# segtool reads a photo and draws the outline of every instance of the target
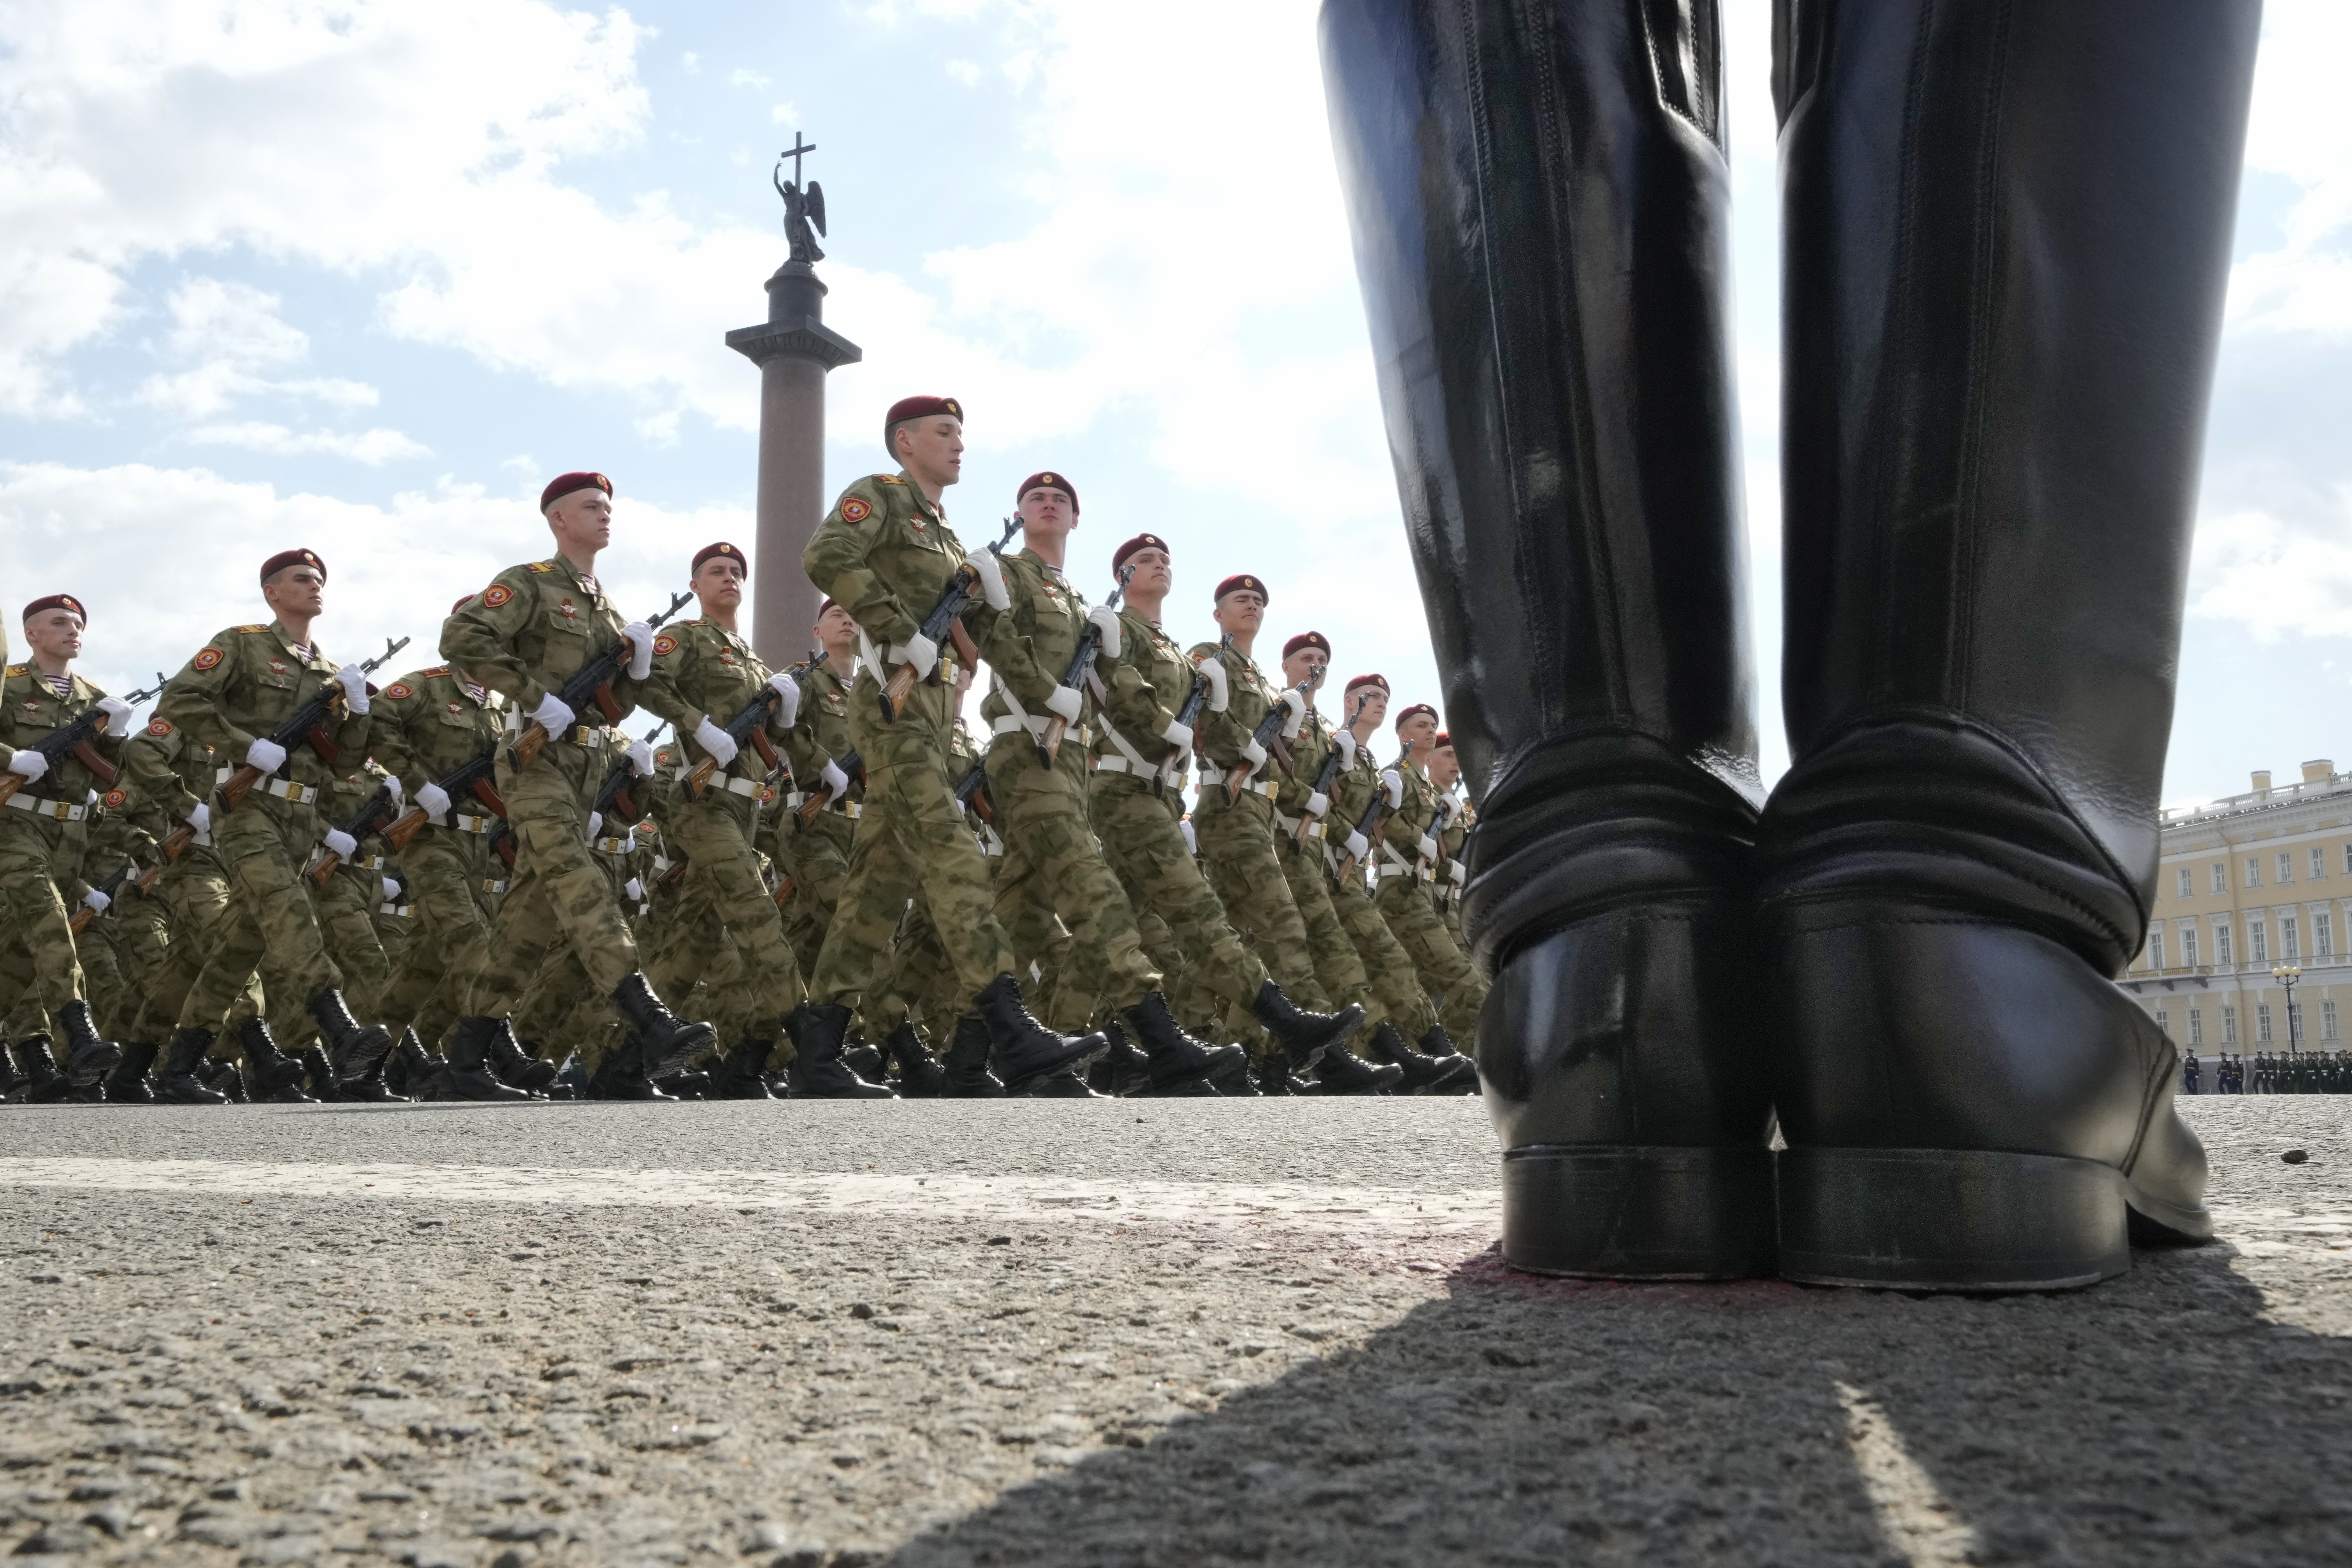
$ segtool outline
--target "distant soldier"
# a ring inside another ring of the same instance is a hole
[[[1425,990],[1442,995],[1441,1019],[1456,1037],[1472,1037],[1487,986],[1443,923],[1433,894],[1439,859],[1437,793],[1424,767],[1438,731],[1437,711],[1426,703],[1407,707],[1394,723],[1404,753],[1391,771],[1402,784],[1402,802],[1382,825],[1382,838],[1378,844],[1378,908],[1418,968]]]
[[[164,1056],[154,1069],[153,1093],[162,1101],[186,1104],[218,1104],[228,1098],[210,1081],[215,1078],[239,1088],[231,1061],[208,1062],[215,1040],[211,1028],[174,1030],[180,1010],[219,939],[232,900],[232,886],[210,832],[210,795],[216,782],[214,752],[158,712],[125,742],[122,773],[132,793],[132,809],[168,862],[154,883],[154,898],[167,910],[170,939],[162,970],[150,977],[143,1000],[127,1035],[136,1040],[169,1039]],[[252,1003],[241,994],[229,1022],[241,1024]]]
[[[819,778],[793,782],[785,795],[777,841],[795,886],[784,910],[786,927],[805,979],[813,972],[847,873],[849,853],[866,790],[861,763],[854,778],[844,772],[837,760],[856,751],[850,734],[849,691],[857,666],[858,627],[846,610],[829,597],[823,602],[811,633],[818,647],[815,656],[793,670],[801,689],[798,724],[811,745],[828,759]],[[800,816],[813,795],[820,804],[805,824]]]

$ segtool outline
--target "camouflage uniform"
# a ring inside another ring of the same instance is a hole
[[[848,871],[809,987],[815,1003],[858,1007],[867,988],[878,982],[909,898],[919,899],[930,914],[961,992],[971,997],[1015,966],[1011,941],[992,912],[993,890],[984,859],[953,800],[946,742],[952,720],[951,644],[892,722],[880,715],[883,684],[877,668],[886,651],[908,643],[964,560],[964,552],[940,508],[903,475],[863,478],[843,493],[803,552],[809,578],[858,622],[865,654],[849,697],[851,741],[865,761],[867,782],[864,817],[852,845]],[[983,640],[991,613],[976,600],[968,620],[976,642]]]
[[[863,812],[866,784],[862,775],[851,778],[845,795],[829,802],[805,825],[797,816],[806,796],[799,782],[783,796],[788,818],[781,820],[774,835],[781,865],[795,884],[784,910],[785,923],[804,975],[812,974],[847,874],[856,826]],[[849,684],[824,660],[800,668],[801,700],[797,723],[814,748],[836,761],[855,748],[850,736]],[[805,787],[818,788],[813,776]]]
[[[1417,967],[1377,909],[1369,884],[1367,861],[1359,860],[1344,878],[1338,875],[1347,839],[1377,792],[1381,792],[1381,771],[1368,745],[1359,744],[1351,765],[1343,768],[1333,786],[1323,849],[1334,910],[1362,960],[1372,992],[1389,1019],[1408,1040],[1420,1041],[1438,1020],[1435,1007],[1420,983]]]
[[[25,951],[29,992],[46,1019],[36,1032],[49,1033],[56,1011],[72,1001],[88,999],[82,965],[69,928],[70,913],[58,886],[60,873],[69,877],[79,868],[86,845],[89,816],[100,779],[79,759],[69,755],[37,780],[21,786],[0,809],[0,927]],[[63,695],[31,665],[11,665],[0,679],[0,748],[26,749],[92,707],[106,694],[76,674]],[[120,763],[122,738],[103,732],[92,745],[110,763]]]
[[[167,1036],[221,936],[232,899],[229,877],[209,828],[194,836],[163,870],[154,886],[154,900],[167,913],[169,942],[161,971],[150,976],[143,1000],[124,1038],[147,1042]],[[164,844],[189,827],[189,816],[209,796],[217,778],[214,752],[159,714],[125,743],[122,776],[131,794],[131,808],[148,836]],[[233,1002],[229,1020],[235,1026],[259,1010],[260,1000],[253,985]],[[233,1055],[233,1039],[215,1043],[215,1055]]]
[[[1328,827],[1328,801],[1322,816],[1310,816],[1307,808],[1326,759],[1335,747],[1321,714],[1310,707],[1286,742],[1294,765],[1292,774],[1276,777],[1273,801],[1277,858],[1304,928],[1318,979],[1334,1002],[1341,1005],[1368,996],[1367,1033],[1386,1016],[1386,997],[1369,986],[1365,966],[1330,898],[1328,868],[1323,853]],[[1303,844],[1297,837],[1302,822],[1307,826]]]
[[[1435,861],[1422,847],[1435,823],[1437,793],[1420,765],[1401,758],[1395,769],[1404,782],[1403,803],[1382,824],[1381,841],[1374,846],[1379,881],[1377,903],[1381,914],[1415,965],[1425,990],[1444,994],[1440,1019],[1457,1039],[1471,1039],[1487,986],[1444,927],[1431,892]]]
[[[610,993],[593,987],[581,955],[572,942],[550,942],[530,976],[504,997],[512,1028],[528,1052],[545,1055],[544,1047],[578,1049],[592,1070],[622,1041],[625,1031],[607,1003]],[[595,834],[585,841],[590,869],[634,935],[640,927],[627,888],[633,880],[647,892],[637,872],[639,837],[627,823],[594,823]],[[675,781],[669,775],[678,753],[665,747],[656,753],[656,774],[631,778],[628,797],[648,818],[667,813]],[[609,771],[625,765],[625,735],[614,729],[600,732],[601,758],[582,778],[576,810],[584,826]],[[500,903],[492,921],[491,950],[498,951],[518,879],[515,868],[495,864],[488,868]],[[664,927],[651,926],[637,951],[639,964],[650,970]]]
[[[560,938],[596,996],[609,996],[640,966],[637,947],[608,875],[597,865],[585,832],[586,802],[608,763],[605,734],[593,710],[577,715],[563,735],[551,736],[530,767],[518,767],[511,747],[502,748],[494,776],[517,843],[517,858],[484,963],[475,976],[465,1014],[503,1018]],[[447,661],[508,699],[507,728],[518,734],[540,703],[620,637],[624,621],[595,583],[560,555],[505,570],[446,620],[439,650]],[[634,705],[636,687],[623,666],[610,684],[618,719]]]
[[[377,1010],[391,967],[376,933],[376,913],[381,905],[385,855],[380,839],[360,841],[355,856],[338,864],[322,888],[309,875],[304,878],[329,953],[342,975],[348,1003],[357,1014],[373,1016]],[[320,799],[319,814],[321,831],[351,820],[383,782],[381,768],[364,768],[331,784]]]
[[[232,889],[231,906],[219,925],[220,936],[182,1005],[178,1026],[220,1030],[266,954],[268,959],[274,1005],[286,1017],[282,1042],[298,1047],[316,1037],[316,1025],[300,1005],[342,982],[300,881],[301,868],[322,833],[317,804],[320,791],[337,777],[337,766],[306,741],[296,742],[278,775],[262,780],[233,812],[215,790],[211,800],[211,834]],[[231,770],[241,765],[252,741],[266,737],[324,686],[333,686],[336,667],[315,644],[299,653],[280,623],[231,626],[214,637],[167,685],[155,713],[213,751]],[[365,755],[370,721],[339,703],[325,721],[326,738],[340,758]]]

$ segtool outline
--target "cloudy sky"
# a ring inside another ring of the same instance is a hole
[[[120,690],[179,664],[213,628],[256,615],[255,563],[289,543],[318,548],[333,570],[324,642],[347,656],[405,632],[429,646],[448,600],[545,546],[531,501],[546,476],[580,466],[613,473],[623,500],[613,575],[628,602],[652,604],[700,542],[750,536],[757,373],[720,340],[765,313],[760,284],[784,254],[769,165],[802,130],[831,207],[828,321],[866,351],[831,380],[830,487],[877,467],[879,412],[908,390],[953,392],[971,411],[966,480],[949,503],[968,538],[1008,510],[1019,477],[1049,465],[1077,478],[1087,510],[1075,565],[1097,596],[1109,545],[1145,527],[1179,543],[1176,631],[1203,632],[1213,579],[1250,568],[1273,584],[1272,630],[1325,629],[1345,670],[1379,668],[1416,696],[1435,689],[1380,425],[1305,0],[1201,0],[1178,8],[1080,0],[793,0],[571,10],[527,0],[11,0],[0,5],[0,595],[74,591],[93,607],[91,675]],[[2352,146],[2336,109],[2352,16],[2343,0],[2271,0],[2209,449],[2168,801],[2243,790],[2248,769],[2352,752]],[[1729,6],[1741,370],[1769,775],[1786,765],[1773,697],[1778,630],[1773,210],[1763,0]]]

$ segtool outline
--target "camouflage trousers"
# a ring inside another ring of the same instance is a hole
[[[552,942],[545,948],[540,964],[518,993],[507,996],[510,1025],[526,1051],[547,1059],[560,1059],[567,1050],[578,1049],[592,1070],[625,1037],[625,1027],[608,993],[593,989],[577,950],[569,942]],[[625,889],[627,882],[637,874],[635,854],[602,852],[591,846],[590,869],[602,880],[634,939],[636,931]],[[492,920],[493,945],[505,901],[503,897]],[[661,925],[657,922],[648,929],[652,940],[658,940]],[[674,895],[667,895],[667,908],[674,910],[680,900]],[[646,942],[640,941],[637,952],[641,966],[645,961]]]
[[[467,1014],[504,1018],[558,943],[576,963],[583,982],[598,998],[609,997],[640,965],[635,940],[625,918],[616,887],[585,838],[585,784],[592,772],[602,773],[604,752],[551,741],[529,767],[516,768],[510,752],[500,752],[495,779],[518,845],[516,863],[491,928],[488,955],[475,977],[465,1009]]]
[[[1097,1005],[1128,1009],[1161,986],[1161,974],[1142,949],[1132,908],[1088,821],[1087,755],[1076,744],[1066,745],[1053,768],[1045,767],[1029,733],[1018,731],[997,736],[985,756],[996,831],[1006,847],[996,880],[994,910],[1007,931],[1030,932],[1031,952],[1015,937],[1015,960],[1034,960],[1050,940],[1049,917],[1067,931],[1071,942],[1047,989],[1049,1003],[1044,1021],[1063,1030],[1081,1027]]]
[[[490,927],[485,880],[504,865],[482,849],[482,837],[427,825],[418,832],[400,856],[404,885],[399,900],[410,909],[410,930],[392,967],[375,1012],[394,1034],[414,1027],[425,1048],[436,1053],[461,1011],[487,954]]]
[[[58,875],[72,875],[80,859],[84,833],[80,825],[37,819],[30,812],[0,809],[0,933],[24,951],[27,993],[48,1021],[39,1032],[47,1032],[57,1010],[86,996],[84,977],[65,903],[58,890]]]
[[[848,874],[848,863],[857,821],[839,811],[825,810],[803,826],[795,822],[782,835],[781,867],[795,884],[783,912],[785,928],[803,975],[812,974]]]
[[[1092,817],[1107,859],[1139,918],[1139,928],[1165,976],[1180,972],[1225,1000],[1246,1009],[1258,994],[1268,974],[1265,963],[1242,942],[1181,836],[1180,794],[1154,798],[1148,783],[1124,773],[1096,773],[1091,782]],[[1164,956],[1157,940],[1162,932],[1172,956]]]
[[[303,880],[311,896],[325,947],[342,976],[346,1002],[355,1017],[374,1020],[390,968],[376,932],[375,911],[381,901],[382,879],[378,870],[356,866],[339,867],[322,889],[307,876]]]
[[[1412,963],[1425,991],[1444,994],[1439,1018],[1458,1042],[1474,1040],[1477,1016],[1488,986],[1444,926],[1431,895],[1430,884],[1401,875],[1383,875],[1381,879],[1376,902],[1380,913]]]
[[[298,1050],[318,1036],[306,1004],[320,991],[341,985],[341,974],[330,956],[300,871],[321,831],[316,813],[308,806],[293,806],[257,790],[235,812],[228,812],[216,794],[212,804],[212,837],[230,887],[230,902],[216,929],[219,935],[181,1006],[177,1026],[225,1030],[230,1014],[257,970],[261,971],[273,1027],[282,1046]]]
[[[1416,965],[1381,914],[1365,882],[1360,865],[1331,891],[1331,903],[1364,965],[1371,996],[1386,1021],[1393,1024],[1408,1041],[1419,1041],[1437,1021],[1437,1010],[1420,983]],[[1368,1024],[1377,1024],[1381,1018],[1368,1016]]]
[[[806,998],[801,974],[780,913],[761,876],[752,842],[756,808],[752,800],[713,788],[699,800],[680,802],[667,835],[689,861],[677,919],[647,962],[647,975],[659,994],[676,1002],[700,982],[710,983],[714,1026],[747,1016],[759,1034],[772,1037],[782,1016]],[[730,938],[738,957],[723,973],[711,969]]]
[[[101,1032],[112,1039],[136,1041],[151,1038],[131,1032],[142,1011],[145,998],[170,962],[170,913],[159,896],[136,892],[134,882],[127,880],[106,915],[96,925],[106,929],[124,980],[124,991],[110,1012],[100,1020]]]
[[[1378,998],[1370,995],[1364,964],[1333,904],[1319,837],[1308,839],[1303,849],[1294,843],[1290,831],[1276,827],[1276,855],[1303,924],[1318,984],[1337,1006],[1362,1000],[1368,1004],[1367,1030],[1355,1037],[1357,1050],[1361,1051],[1364,1033],[1380,1021]]]
[[[984,858],[954,799],[943,731],[944,712],[929,713],[938,703],[911,701],[893,724],[878,715],[878,689],[870,672],[861,672],[851,706],[852,732],[866,764],[867,788],[844,885],[808,988],[814,1001],[859,1008],[869,987],[880,994],[886,984],[892,946],[910,898],[928,910],[959,988],[970,997],[1015,965],[1012,942],[992,911],[994,892]]]
[[[121,1037],[142,1042],[162,1039],[171,1032],[185,1001],[222,935],[222,925],[231,904],[231,889],[226,871],[211,847],[190,847],[160,877],[153,896],[167,913],[169,942],[161,969],[150,976],[139,1011]],[[227,1022],[237,1026],[261,1006],[251,983],[232,1005]]]
[[[1332,1001],[1318,982],[1306,928],[1276,856],[1271,804],[1262,796],[1247,792],[1232,804],[1213,774],[1202,789],[1192,818],[1210,883],[1236,931],[1257,953],[1290,999],[1302,1008],[1321,1012],[1332,1010]]]

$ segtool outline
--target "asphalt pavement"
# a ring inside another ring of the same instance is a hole
[[[0,1551],[26,1563],[529,1564],[2070,1563],[2322,1564],[2352,1562],[2352,1098],[2205,1098],[2188,1106],[2213,1156],[2219,1244],[2137,1256],[2129,1278],[2064,1296],[1981,1300],[1744,1285],[1646,1288],[1530,1279],[1498,1266],[1495,1146],[1475,1100],[0,1109]]]

